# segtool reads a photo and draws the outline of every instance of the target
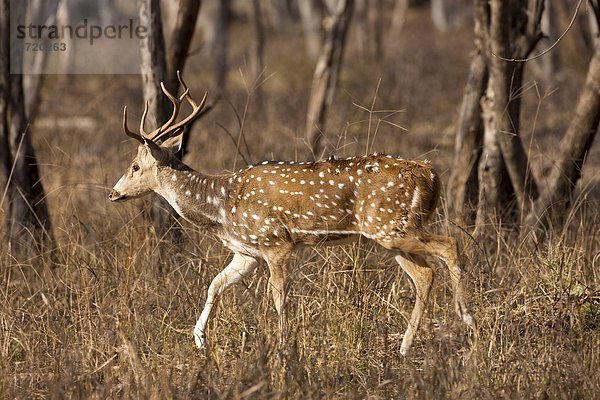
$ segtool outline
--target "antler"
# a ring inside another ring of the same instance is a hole
[[[183,80],[179,71],[177,71],[177,77],[184,91],[178,99],[170,93],[161,81],[161,89],[173,105],[173,111],[171,116],[167,122],[155,130],[149,133],[145,131],[145,125],[149,107],[147,101],[140,122],[140,134],[130,131],[127,125],[127,107],[124,107],[123,120],[123,129],[128,136],[137,140],[142,143],[149,141],[158,143],[172,136],[186,125],[201,116],[207,97],[207,91],[198,105],[189,94],[189,88]],[[181,104],[184,99],[191,105],[192,111],[189,115],[179,122],[175,123],[179,113]]]

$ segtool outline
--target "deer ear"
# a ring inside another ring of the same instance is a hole
[[[160,146],[163,148],[167,148],[168,149],[174,154],[180,151],[182,146],[183,138],[183,130],[181,130],[181,132],[169,138],[162,142]]]

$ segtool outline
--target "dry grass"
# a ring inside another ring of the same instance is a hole
[[[209,327],[210,349],[205,355],[195,350],[191,332],[212,278],[227,262],[231,255],[214,238],[185,225],[186,242],[176,247],[161,241],[139,211],[141,204],[110,205],[105,195],[129,161],[134,145],[122,142],[118,116],[123,103],[140,111],[139,77],[73,77],[69,83],[48,79],[43,121],[38,122],[35,137],[59,245],[54,269],[45,257],[17,261],[4,246],[0,250],[0,398],[75,398],[444,398],[598,398],[600,394],[600,235],[600,206],[593,190],[599,163],[598,147],[590,154],[576,208],[565,229],[553,229],[548,243],[533,249],[513,239],[500,239],[484,253],[466,237],[462,237],[463,261],[473,309],[480,327],[477,343],[453,314],[447,269],[435,264],[437,276],[425,320],[410,357],[399,356],[399,335],[405,328],[414,298],[412,287],[388,254],[368,244],[303,252],[296,257],[291,297],[289,369],[283,370],[276,354],[276,314],[266,291],[267,270],[264,266],[225,295]],[[360,59],[352,47],[348,54],[353,61],[342,75],[342,88],[331,111],[330,133],[342,132],[338,154],[361,154],[368,147],[367,130],[374,149],[409,157],[427,154],[441,172],[450,167],[452,152],[452,125],[461,96],[471,42],[468,30],[456,32],[452,41],[442,36],[422,36],[428,28],[427,13],[420,10],[407,23],[406,36],[396,44],[394,56],[380,65]],[[285,51],[287,44],[273,39],[267,59],[270,71],[277,73],[263,85],[264,99],[259,103],[252,97],[244,127],[254,161],[261,159],[302,159],[306,154],[301,132],[311,73],[309,64],[296,52]],[[237,70],[232,71],[229,98],[197,126],[186,162],[207,173],[232,168],[237,152],[216,121],[236,135],[240,128],[233,112],[241,113],[248,98]],[[534,164],[538,178],[552,158],[552,147],[568,122],[577,90],[566,84],[541,101],[533,89],[524,93],[524,130],[533,144]],[[377,93],[376,109],[407,109],[389,120],[408,129],[408,133],[374,118],[352,105],[353,101],[369,108]],[[207,86],[210,75],[196,58],[187,72],[187,79],[195,91]],[[243,49],[234,48],[234,64],[243,67]],[[433,229],[445,231],[449,223],[440,215]],[[580,82],[582,76],[574,74],[567,82]],[[81,118],[70,125],[63,122],[73,117]],[[53,127],[52,117],[64,123]]]
[[[564,238],[554,237],[547,245],[532,252],[525,247],[499,243],[499,251],[490,261],[491,271],[480,261],[482,256],[468,245],[464,259],[469,270],[467,278],[472,295],[472,305],[479,322],[479,341],[474,344],[451,310],[446,270],[439,268],[426,320],[411,357],[400,357],[398,332],[403,332],[414,297],[408,281],[385,253],[363,246],[301,254],[295,262],[295,280],[290,298],[292,306],[290,364],[284,372],[276,355],[276,317],[266,290],[265,267],[226,294],[209,330],[212,345],[208,354],[200,354],[193,346],[191,330],[211,278],[223,267],[229,254],[212,240],[195,231],[182,249],[167,247],[150,234],[151,228],[131,212],[117,232],[94,244],[84,243],[85,227],[73,226],[59,251],[57,269],[51,270],[39,260],[18,264],[5,257],[3,261],[0,318],[3,334],[0,340],[2,396],[7,397],[153,397],[241,398],[250,392],[259,397],[345,398],[432,397],[491,398],[506,397],[596,398],[599,392],[600,310],[598,264],[597,210],[587,210]]]

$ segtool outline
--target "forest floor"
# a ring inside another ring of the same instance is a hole
[[[142,109],[140,76],[47,76],[40,115],[32,130],[57,240],[54,264],[47,257],[13,258],[7,246],[0,248],[0,393],[1,398],[155,398],[480,398],[600,398],[600,146],[596,143],[587,160],[567,225],[553,228],[547,241],[535,247],[503,230],[489,246],[475,243],[447,219],[443,202],[431,228],[458,237],[470,305],[479,324],[476,338],[454,315],[447,269],[433,262],[436,277],[429,304],[411,356],[401,357],[399,347],[415,297],[410,281],[384,250],[369,244],[301,251],[293,262],[290,301],[290,344],[286,369],[277,356],[277,317],[266,288],[268,272],[265,266],[226,293],[209,327],[210,350],[204,354],[195,349],[191,331],[201,310],[210,280],[225,266],[232,255],[216,239],[183,222],[184,242],[176,246],[161,238],[141,211],[150,199],[111,205],[106,195],[133,157],[135,146],[120,130],[122,106],[127,105],[137,119]],[[378,61],[370,50],[359,52],[352,31],[337,94],[330,111],[326,132],[336,156],[358,155],[374,151],[432,160],[445,182],[452,164],[456,118],[466,80],[473,40],[470,25],[445,33],[436,33],[425,8],[410,11],[402,36],[388,44],[384,58]],[[299,26],[267,37],[265,81],[256,92],[247,66],[253,39],[244,21],[233,26],[227,91],[214,110],[196,125],[185,161],[194,168],[211,174],[246,166],[228,132],[236,139],[241,131],[246,143],[240,150],[250,163],[269,159],[304,160],[309,154],[302,134],[314,63],[305,57]],[[528,74],[521,92],[523,108],[521,134],[530,154],[533,171],[541,184],[557,155],[557,146],[571,119],[589,57],[568,37],[557,50],[560,66],[550,83]],[[184,76],[196,97],[212,84],[211,66],[202,52],[192,56]]]

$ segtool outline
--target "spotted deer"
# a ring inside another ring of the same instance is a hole
[[[440,181],[429,162],[402,159],[394,156],[373,154],[368,156],[303,162],[265,161],[237,172],[214,176],[199,173],[183,163],[174,155],[181,145],[183,127],[199,116],[206,99],[206,94],[199,104],[193,100],[185,83],[180,79],[184,92],[177,98],[161,87],[173,105],[173,114],[164,125],[149,134],[144,129],[147,107],[142,116],[139,133],[131,132],[127,125],[127,107],[124,111],[123,128],[128,136],[140,142],[136,156],[131,165],[109,194],[110,201],[122,201],[155,192],[165,198],[182,218],[212,232],[233,252],[233,259],[213,280],[209,287],[206,302],[193,331],[196,345],[201,349],[205,347],[206,326],[212,311],[223,291],[255,270],[260,259],[266,260],[270,274],[269,285],[279,318],[279,346],[285,346],[286,330],[286,293],[290,260],[295,250],[303,246],[332,245],[349,242],[362,237],[373,240],[393,253],[397,262],[413,281],[416,291],[416,301],[399,351],[404,355],[409,351],[423,314],[434,277],[433,271],[426,263],[424,256],[435,256],[447,263],[453,288],[455,312],[473,330],[476,325],[467,308],[455,242],[451,237],[426,233],[423,227],[436,208],[440,195]],[[176,123],[181,104],[185,99],[193,111],[185,118]]]

